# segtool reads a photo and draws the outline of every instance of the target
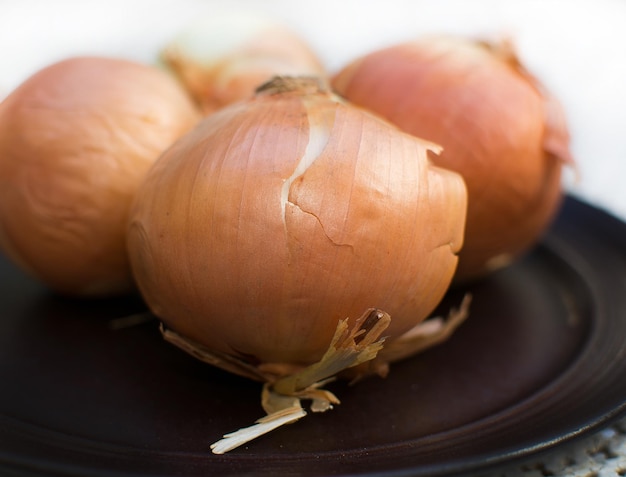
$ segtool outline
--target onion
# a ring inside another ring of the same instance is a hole
[[[80,57],[62,61],[47,67],[30,77],[0,104],[0,245],[5,252],[32,274],[61,293],[82,295],[105,295],[130,290],[133,283],[125,247],[125,233],[129,206],[135,191],[148,168],[166,147],[197,123],[200,116],[196,107],[175,79],[159,69],[123,60],[91,57]]]
[[[341,319],[357,319],[367,308],[380,308],[392,316],[386,336],[397,337],[427,318],[451,284],[462,242],[466,208],[466,190],[460,175],[433,166],[427,157],[428,151],[437,151],[439,147],[406,134],[381,119],[338,100],[313,79],[276,78],[261,89],[253,99],[232,105],[212,114],[165,152],[150,170],[138,192],[132,208],[128,233],[129,255],[138,286],[150,309],[171,329],[207,349],[251,363],[303,365],[321,359]]]
[[[389,120],[407,132],[441,144],[445,151],[433,160],[437,165],[459,172],[465,179],[468,190],[468,213],[465,240],[456,277],[457,282],[474,279],[510,263],[535,244],[555,216],[562,198],[561,176],[562,164],[572,161],[569,149],[569,137],[563,113],[558,103],[522,65],[516,56],[510,42],[489,43],[461,38],[437,36],[397,45],[367,54],[348,65],[335,75],[331,83],[336,91],[353,103],[366,108]]]
[[[325,70],[320,61],[307,43],[290,29],[267,17],[239,12],[222,12],[201,19],[184,30],[165,47],[161,55],[164,63],[176,73],[207,114],[233,102],[250,97],[258,86],[276,75],[301,75],[320,76],[325,75]]]

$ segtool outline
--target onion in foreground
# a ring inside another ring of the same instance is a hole
[[[93,296],[126,292],[134,288],[125,246],[125,235],[128,210],[135,191],[144,174],[164,149],[198,122],[200,114],[188,95],[171,76],[155,68],[123,60],[92,57],[80,57],[62,61],[42,69],[23,83],[0,104],[0,247],[17,263],[55,290],[67,294]]]
[[[462,244],[467,192],[459,175],[431,165],[426,153],[438,147],[407,135],[377,118],[345,104],[319,88],[316,81],[279,79],[260,91],[254,99],[227,108],[206,118],[191,132],[173,145],[153,166],[139,190],[131,213],[128,239],[130,260],[141,292],[154,313],[177,332],[213,350],[264,363],[310,364],[322,356],[340,319],[359,316],[368,308],[381,308],[393,317],[387,335],[397,337],[429,316],[446,291],[457,264],[457,254]]]
[[[195,129],[175,143],[152,167],[134,200],[128,232],[129,255],[139,288],[151,310],[163,321],[165,338],[194,355],[230,371],[267,382],[262,403],[269,415],[250,429],[232,435],[213,449],[221,453],[273,427],[303,417],[299,399],[313,399],[313,410],[327,410],[339,401],[320,386],[343,369],[374,360],[383,342],[377,339],[384,330],[392,352],[389,362],[416,349],[400,338],[427,318],[446,292],[456,268],[458,252],[462,244],[466,210],[466,188],[460,175],[433,166],[426,155],[439,147],[409,135],[377,117],[340,101],[316,80],[301,78],[277,78],[261,88],[253,99],[227,107],[205,118]],[[345,318],[356,325],[349,329]]]
[[[475,279],[512,262],[536,242],[555,216],[562,198],[561,173],[563,164],[573,162],[569,149],[569,137],[563,111],[557,102],[520,62],[508,41],[493,43],[443,36],[437,36],[393,46],[367,54],[348,65],[335,75],[332,84],[336,91],[350,101],[381,115],[407,132],[443,145],[444,153],[433,159],[436,164],[460,173],[466,181],[468,192],[468,213],[465,240],[456,277],[457,281]]]

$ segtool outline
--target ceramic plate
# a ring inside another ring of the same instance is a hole
[[[463,292],[474,294],[470,318],[446,344],[395,365],[387,379],[372,378],[353,386],[338,382],[330,387],[343,402],[331,412],[310,416],[221,457],[211,454],[208,447],[224,433],[249,425],[262,415],[259,385],[202,364],[161,339],[155,321],[114,332],[109,325],[110,321],[145,309],[137,297],[105,301],[79,301],[54,296],[1,258],[0,267],[0,475],[126,476],[269,475],[391,475],[441,476],[480,472],[547,449],[600,428],[626,413],[626,224],[574,198],[568,198],[556,223],[542,243],[525,260],[470,287],[450,291],[440,309],[442,313],[459,302]]]

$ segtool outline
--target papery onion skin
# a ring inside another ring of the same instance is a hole
[[[87,296],[101,296],[129,292],[134,286],[125,247],[125,232],[131,199],[145,173],[162,151],[200,120],[199,110],[174,78],[157,68],[121,59],[96,57],[74,57],[47,66],[26,80],[0,104],[0,246],[14,261],[50,287],[63,294]]]
[[[438,147],[404,133],[369,113],[345,104],[323,91],[305,93],[310,82],[295,80],[298,87],[283,92],[275,83],[252,100],[227,107],[203,120],[198,127],[181,139],[154,164],[138,193],[131,214],[128,236],[129,254],[139,288],[152,311],[177,333],[219,352],[231,354],[251,362],[304,364],[317,361],[328,346],[340,319],[357,318],[370,306],[388,310],[393,319],[387,335],[396,337],[426,318],[446,292],[457,264],[457,253],[462,244],[466,207],[466,188],[460,175],[432,166],[426,153]]]
[[[163,49],[161,56],[163,63],[177,74],[182,82],[201,106],[205,114],[209,114],[228,104],[251,97],[256,88],[276,75],[295,76],[326,76],[326,69],[310,45],[294,31],[277,21],[259,14],[238,12],[216,12],[209,17],[200,19],[186,28]]]
[[[409,133],[442,144],[444,152],[433,159],[436,164],[460,173],[466,181],[469,199],[465,240],[455,281],[464,282],[481,277],[514,261],[536,243],[555,217],[562,199],[561,173],[563,164],[573,162],[569,147],[569,135],[562,107],[520,63],[509,40],[494,42],[476,41],[462,37],[436,36],[396,45],[364,55],[339,71],[332,80],[333,88],[345,98],[382,116]]]

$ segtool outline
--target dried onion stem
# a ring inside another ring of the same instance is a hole
[[[302,407],[302,400],[311,400],[311,412],[326,412],[341,402],[332,392],[322,388],[340,376],[352,377],[354,382],[369,374],[386,375],[391,362],[403,359],[445,341],[467,317],[471,298],[467,294],[458,309],[452,309],[447,318],[436,317],[421,323],[397,339],[385,344],[385,338],[381,336],[391,322],[391,316],[382,310],[369,309],[349,328],[348,319],[340,320],[327,351],[319,361],[309,366],[298,369],[292,365],[262,365],[256,366],[234,356],[213,351],[200,344],[186,338],[161,324],[161,331],[164,339],[200,360],[229,372],[251,379],[264,382],[261,399],[262,405],[267,415],[259,419],[252,425],[224,435],[222,439],[210,445],[214,454],[223,454],[287,424],[291,424],[307,415],[307,411]]]

